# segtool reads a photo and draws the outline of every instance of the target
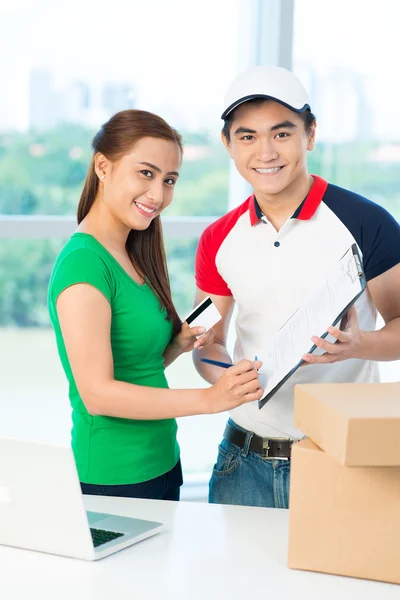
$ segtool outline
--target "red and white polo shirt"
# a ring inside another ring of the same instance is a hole
[[[367,282],[400,263],[400,227],[396,220],[382,207],[356,194],[328,183],[318,176],[314,176],[314,183],[306,198],[278,232],[262,213],[254,195],[207,228],[201,236],[196,255],[196,281],[198,288],[209,294],[233,297],[237,308],[234,362],[245,358],[253,360],[255,355],[259,356],[268,341],[303,303],[316,286],[355,241],[362,255]],[[379,380],[378,366],[375,362],[352,359],[328,365],[308,365],[298,369],[260,411],[257,402],[245,404],[231,412],[231,418],[240,426],[262,436],[299,438],[303,434],[293,426],[294,384],[301,383],[343,382],[375,382]],[[376,310],[369,295],[366,291],[356,303],[360,329],[373,331],[376,326]]]

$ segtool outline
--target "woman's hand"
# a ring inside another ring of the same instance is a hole
[[[190,327],[186,321],[182,324],[182,328],[180,333],[174,337],[171,343],[174,347],[182,353],[191,351],[195,348],[200,349],[212,344],[215,338],[215,333],[214,329],[211,329],[206,332],[205,327]],[[195,336],[201,336],[199,339]]]
[[[208,404],[208,408],[207,412],[212,413],[223,412],[235,408],[244,403],[258,400],[262,397],[263,390],[260,385],[258,370],[262,365],[261,361],[252,362],[247,360],[243,360],[227,369],[215,384],[204,391],[206,395]]]
[[[191,327],[185,322],[184,322],[180,333],[173,338],[163,354],[165,367],[167,367],[183,353],[192,351],[194,348],[201,349],[213,343],[215,336],[215,331],[212,329],[206,332],[204,327]],[[195,336],[201,336],[199,339]]]

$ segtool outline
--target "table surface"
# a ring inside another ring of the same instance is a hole
[[[156,501],[86,496],[85,505],[88,510],[118,514],[163,522],[166,528],[163,533],[95,562],[89,562],[0,546],[0,597],[5,599],[78,600],[129,598],[173,600],[245,600],[250,597],[303,600],[343,600],[359,598],[375,600],[400,599],[400,586],[389,584],[309,572],[292,570],[287,567],[288,510],[212,505],[201,503]]]

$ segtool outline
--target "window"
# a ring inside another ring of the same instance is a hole
[[[395,101],[400,91],[399,77],[393,75],[397,68],[397,56],[400,49],[397,32],[397,24],[400,17],[400,5],[394,0],[381,0],[378,11],[372,9],[360,0],[349,2],[342,0],[333,3],[322,3],[317,0],[303,0],[296,3],[294,35],[293,69],[309,90],[313,103],[312,107],[318,119],[317,137],[318,145],[311,162],[314,169],[330,181],[351,189],[383,205],[400,221],[400,120],[396,118],[397,105]]]

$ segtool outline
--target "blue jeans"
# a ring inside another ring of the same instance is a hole
[[[288,508],[289,502],[290,460],[266,459],[255,453],[247,451],[251,440],[251,435],[249,431],[243,449],[223,439],[218,449],[218,454],[209,485],[209,502],[213,503],[278,508]],[[228,423],[233,427],[245,431],[234,423],[230,418]]]

